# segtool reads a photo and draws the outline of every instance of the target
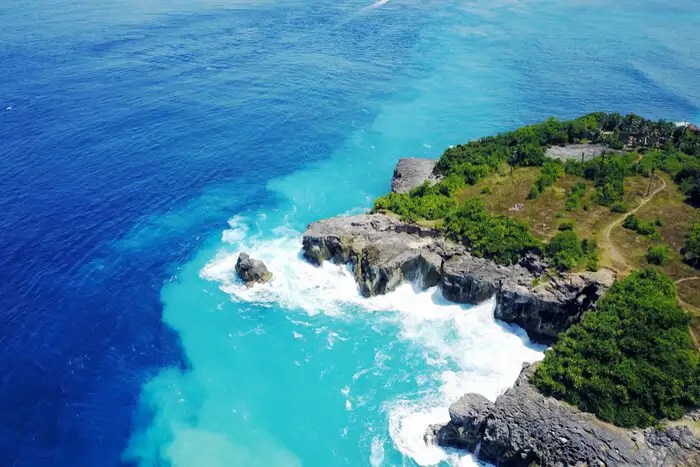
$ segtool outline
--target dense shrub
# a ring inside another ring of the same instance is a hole
[[[543,147],[535,144],[524,144],[516,147],[512,156],[509,160],[509,164],[516,166],[541,166],[545,161],[545,152]]]
[[[558,229],[560,231],[573,230],[575,225],[575,221],[568,219],[570,220],[566,220],[559,224]]]
[[[548,160],[543,164],[539,178],[535,182],[528,197],[530,199],[534,199],[548,187],[553,185],[557,180],[561,176],[564,174],[564,165],[558,160]]]
[[[638,164],[634,155],[596,157],[591,167],[591,160],[583,164],[573,160],[564,163],[566,174],[581,175],[587,172],[587,178],[596,179],[596,186],[601,187],[609,183],[612,188],[601,188],[600,202],[611,204],[619,199],[609,200],[611,194],[622,193],[622,187],[618,182],[618,177],[607,173],[603,165],[609,160],[620,159],[627,165],[643,173],[648,173],[652,167],[658,167],[674,175],[683,167],[687,166],[687,159],[695,161],[700,157],[700,136],[687,128],[677,128],[674,124],[662,121],[655,122],[633,115],[608,114],[599,112],[586,115],[570,121],[562,121],[550,118],[541,123],[525,126],[513,131],[498,134],[448,148],[441,157],[436,167],[437,172],[444,175],[459,174],[468,183],[474,183],[498,167],[501,163],[508,162],[514,166],[541,166],[546,162],[545,151],[548,146],[587,142],[602,143],[618,150],[629,142],[634,148],[657,149],[665,156],[650,156]],[[597,174],[602,174],[602,181]]]
[[[624,193],[624,181],[625,177],[633,173],[636,166],[635,156],[631,154],[621,155],[607,155],[603,155],[592,159],[583,164],[583,174],[585,178],[593,181],[596,187],[596,202],[601,205],[606,206],[612,206],[616,203],[622,200]]]
[[[674,180],[679,186],[682,192],[687,196],[689,201],[696,206],[700,206],[700,165],[690,165],[681,169],[674,178]]]
[[[432,186],[427,183],[414,189],[408,194],[390,193],[375,200],[373,212],[389,211],[398,214],[403,220],[414,222],[421,219],[430,220],[442,219],[456,208],[457,204],[452,197],[454,191],[459,188],[460,178],[449,177],[438,184]]]
[[[656,234],[656,221],[643,221],[638,218],[633,214],[629,214],[624,220],[622,226],[627,229],[634,231],[642,235],[649,236]]]
[[[550,261],[553,266],[560,270],[570,270],[577,266],[583,257],[584,253],[581,243],[573,230],[565,230],[558,233],[545,248],[545,252]]]
[[[566,174],[569,175],[579,176],[583,177],[583,164],[574,159],[567,159],[564,163],[564,169]]]
[[[667,246],[663,245],[649,247],[647,251],[645,256],[649,264],[660,265],[666,264],[668,260],[670,252]]]
[[[687,263],[697,268],[700,268],[700,224],[695,224],[686,238],[686,242],[682,251],[684,259]]]
[[[629,214],[631,215],[626,216],[622,224],[623,227],[630,230],[636,231],[639,225],[639,219],[633,214]]]
[[[599,251],[597,243],[594,239],[585,238],[581,241],[581,245],[584,253],[584,260],[586,269],[590,271],[597,271],[599,267]]]
[[[566,401],[605,420],[624,427],[649,426],[664,418],[675,419],[682,417],[685,407],[700,404],[700,373],[699,356],[690,339],[688,328],[689,318],[677,304],[674,284],[668,277],[654,270],[636,271],[623,280],[618,281],[598,303],[597,311],[586,313],[581,323],[572,326],[546,354],[533,379],[537,388],[544,393]]]
[[[572,211],[576,209],[580,206],[581,202],[585,195],[587,190],[587,185],[584,183],[578,183],[572,187],[567,196],[565,203],[565,209],[568,211]]]
[[[611,211],[615,213],[624,213],[628,211],[628,206],[623,202],[619,201],[614,203],[611,207]]]
[[[506,216],[496,216],[488,213],[482,200],[470,199],[445,218],[444,229],[449,237],[465,245],[475,256],[491,258],[503,264],[514,264],[528,251],[537,248],[538,244],[525,225]]]

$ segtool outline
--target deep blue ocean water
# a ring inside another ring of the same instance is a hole
[[[169,465],[182,466],[287,466],[472,464],[472,459],[425,446],[421,440],[427,424],[444,419],[448,403],[469,389],[494,397],[514,380],[522,361],[540,358],[542,349],[529,343],[520,331],[493,321],[490,302],[469,309],[445,303],[435,291],[415,291],[409,284],[387,297],[363,301],[346,270],[329,265],[315,269],[298,259],[300,231],[314,219],[367,209],[374,197],[386,191],[394,162],[403,155],[438,157],[445,146],[554,115],[564,118],[596,110],[631,112],[672,120],[700,120],[700,6],[695,1],[567,1],[372,1],[120,0],[0,0],[0,464],[23,466]],[[266,260],[276,276],[271,285],[247,290],[233,279],[233,263],[242,249]]]

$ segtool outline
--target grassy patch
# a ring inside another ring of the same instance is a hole
[[[611,239],[617,249],[622,253],[633,268],[641,268],[647,265],[645,254],[650,247],[662,245],[668,245],[670,251],[667,263],[658,267],[675,280],[696,275],[700,275],[699,271],[682,262],[680,251],[685,242],[685,237],[694,223],[700,222],[700,211],[684,202],[685,197],[671,180],[667,179],[666,189],[658,193],[655,197],[636,212],[636,216],[642,219],[659,219],[662,225],[656,227],[658,234],[656,238],[645,236],[618,226],[611,232]],[[700,292],[698,297],[691,297],[685,301],[700,308]],[[691,284],[700,287],[700,283]]]

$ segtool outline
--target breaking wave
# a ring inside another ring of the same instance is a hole
[[[199,271],[202,278],[217,283],[233,300],[292,310],[302,310],[310,316],[322,314],[344,320],[368,319],[393,323],[397,332],[394,338],[421,348],[420,354],[429,369],[430,381],[417,381],[415,392],[382,402],[382,408],[386,415],[389,434],[395,448],[419,465],[434,465],[445,461],[453,465],[477,465],[471,456],[447,452],[438,447],[426,444],[424,436],[429,425],[446,422],[449,418],[447,408],[466,392],[477,392],[493,400],[515,380],[523,362],[542,359],[544,347],[532,345],[522,329],[503,324],[494,319],[495,298],[472,307],[448,302],[437,288],[422,290],[407,282],[389,294],[365,299],[360,294],[349,267],[327,263],[317,268],[300,258],[301,234],[286,228],[277,229],[274,238],[242,234],[249,232],[244,219],[235,217],[221,239],[227,244]],[[264,261],[274,276],[271,282],[249,288],[236,279],[235,263],[241,251],[246,251],[256,258]],[[370,464],[380,466],[384,458],[384,443],[376,436],[371,443]],[[352,387],[343,387],[347,410],[353,410]],[[378,366],[391,357],[389,347],[385,354],[378,352],[375,360]],[[340,336],[329,335],[329,345]]]

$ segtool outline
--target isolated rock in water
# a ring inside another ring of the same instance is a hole
[[[433,171],[436,164],[437,160],[419,158],[404,158],[399,160],[395,168],[392,180],[392,191],[398,193],[407,193],[412,189],[421,185],[426,181],[433,183],[438,181],[437,177],[433,175]]]
[[[524,368],[515,384],[492,403],[479,394],[467,394],[449,408],[450,422],[444,427],[431,427],[426,439],[435,441],[442,446],[475,451],[478,458],[498,465],[525,467],[533,465],[543,466],[654,466],[663,467],[700,465],[700,439],[693,433],[691,420],[686,424],[661,429],[651,428],[644,430],[623,429],[601,421],[591,414],[585,413],[559,400],[543,395],[528,381],[536,369],[536,364]]]
[[[539,342],[550,343],[573,323],[578,322],[585,311],[591,308],[612,282],[613,277],[602,271],[598,273],[574,273],[552,278],[541,275],[545,268],[539,258],[527,257],[519,265],[503,266],[492,261],[471,256],[464,247],[446,239],[437,230],[401,221],[394,216],[383,214],[370,214],[348,217],[338,217],[315,222],[308,227],[303,237],[303,253],[306,258],[317,265],[328,259],[340,264],[352,263],[357,282],[363,295],[370,296],[390,292],[405,280],[418,281],[424,287],[440,286],[445,298],[458,303],[478,304],[496,295],[497,301],[495,317],[523,327],[531,338]]]
[[[238,275],[249,287],[256,283],[262,283],[267,282],[272,279],[272,275],[262,261],[251,258],[246,252],[240,254],[235,267],[235,268]]]

